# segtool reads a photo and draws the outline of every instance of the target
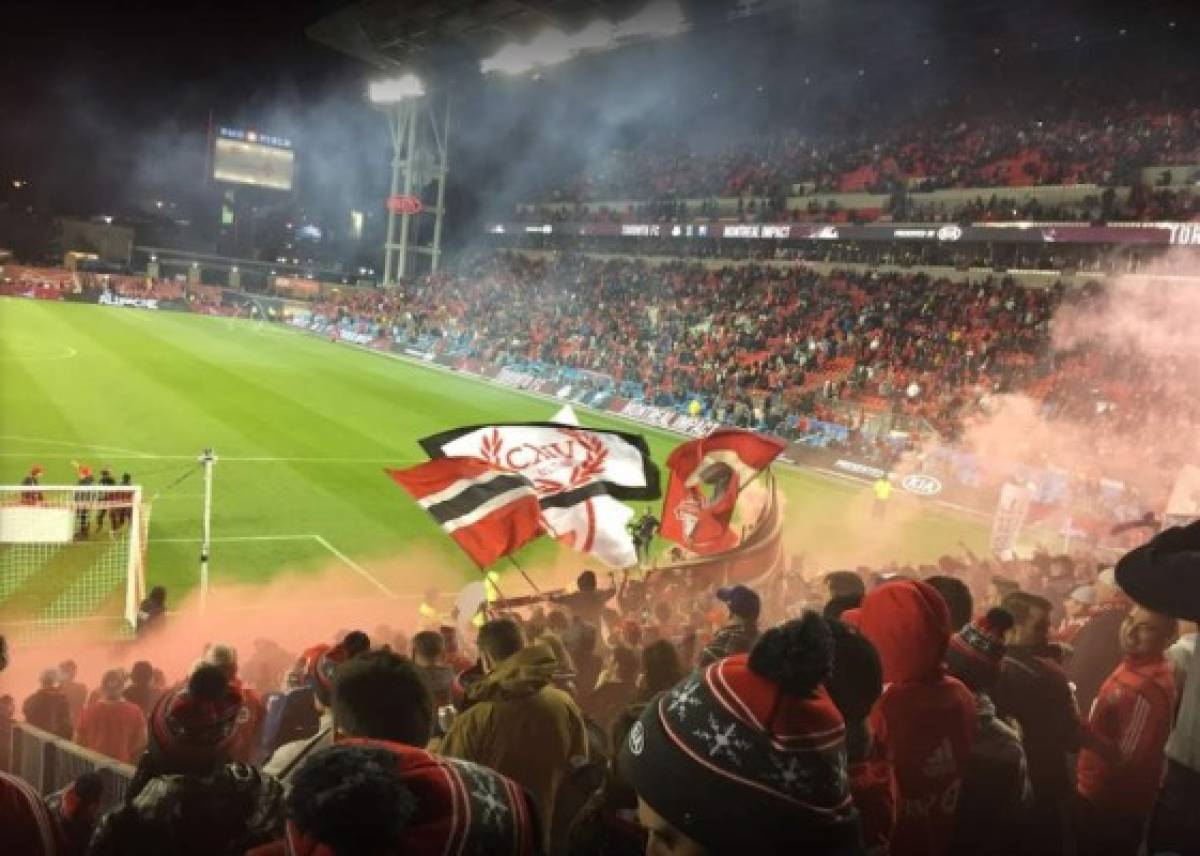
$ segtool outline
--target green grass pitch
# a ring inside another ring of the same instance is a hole
[[[421,591],[404,570],[416,556],[449,591],[478,576],[473,566],[426,515],[380,471],[387,465],[411,465],[425,458],[416,441],[427,434],[463,424],[547,419],[558,405],[467,378],[338,345],[288,329],[251,322],[129,309],[0,298],[0,483],[16,484],[34,461],[46,467],[45,484],[74,483],[71,460],[131,472],[153,500],[147,570],[148,584],[165,584],[175,598],[196,584],[202,482],[195,456],[207,445],[215,449],[212,584],[263,581],[288,570],[307,574],[337,565],[345,569],[347,590],[372,592],[369,574],[397,593]],[[899,496],[882,528],[870,523],[867,488],[805,471],[780,472],[788,516],[787,545],[811,570],[887,561],[920,562],[957,549],[959,539],[980,551],[987,537],[982,523],[915,499]],[[643,430],[659,464],[680,438],[581,410],[581,421],[591,427]],[[584,561],[547,541],[527,547],[520,558],[535,573]],[[22,594],[8,594],[10,612]]]

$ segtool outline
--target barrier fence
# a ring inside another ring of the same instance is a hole
[[[84,773],[93,772],[99,774],[103,784],[101,807],[104,812],[124,801],[135,771],[133,767],[89,750],[25,723],[13,724],[12,739],[11,772],[28,782],[44,796],[66,787]]]

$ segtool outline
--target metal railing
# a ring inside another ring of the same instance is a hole
[[[81,775],[88,772],[97,772],[103,783],[102,810],[106,811],[124,801],[135,771],[134,767],[87,749],[27,724],[14,722],[12,734],[11,772],[28,782],[44,796],[68,786]]]

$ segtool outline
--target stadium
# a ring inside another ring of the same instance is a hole
[[[186,4],[160,20],[95,19],[100,39],[26,93],[0,86],[25,111],[0,136],[0,818],[22,854],[447,852],[579,854],[755,853],[1199,853],[1200,681],[1189,677],[1200,614],[1200,330],[1200,71],[1193,60],[1197,21],[1184,4],[925,3],[640,0],[354,3],[306,3],[291,16],[256,2],[211,18]],[[186,26],[221,50],[154,75],[117,60],[167,26]]]

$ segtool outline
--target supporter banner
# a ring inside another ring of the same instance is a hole
[[[990,543],[992,554],[1003,556],[1010,554],[1015,547],[1021,530],[1031,506],[1031,492],[1026,486],[1009,482],[1002,486],[999,499],[994,515]]]
[[[1062,225],[1041,225],[1029,223],[1008,223],[962,226],[954,224],[821,224],[799,223],[757,224],[682,223],[668,224],[567,223],[554,225],[553,233],[567,236],[708,238],[715,237],[737,240],[776,240],[807,241],[820,240],[952,242],[1144,244],[1200,246],[1200,223],[1160,223],[1122,226]],[[494,225],[488,230],[494,234],[550,233],[547,227],[521,225]]]

